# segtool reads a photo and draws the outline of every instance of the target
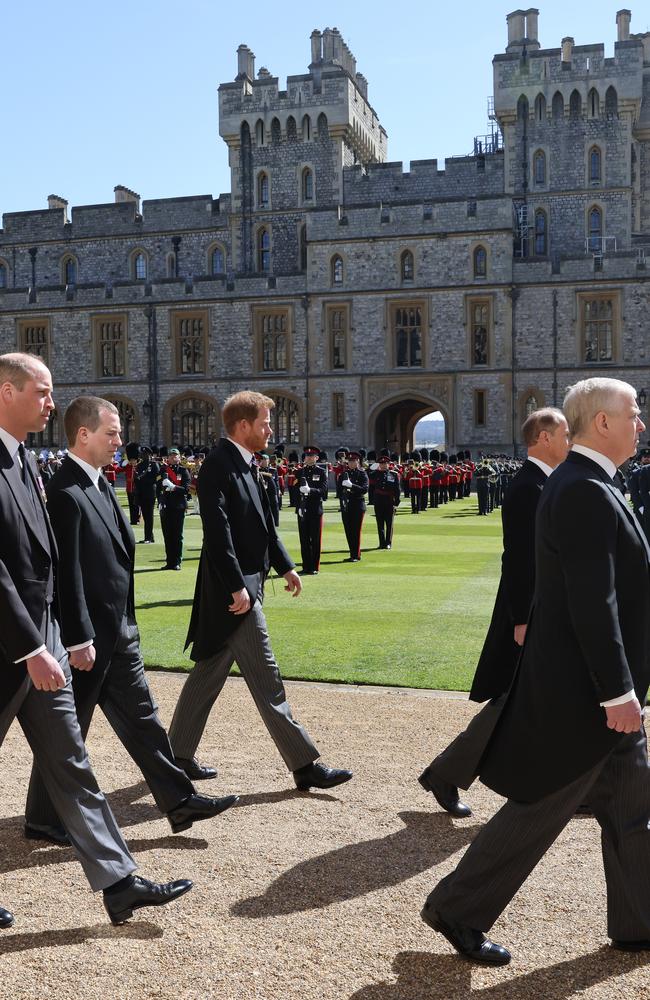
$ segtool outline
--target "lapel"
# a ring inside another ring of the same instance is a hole
[[[124,540],[113,515],[108,507],[104,498],[83,469],[73,459],[65,458],[62,468],[77,484],[83,492],[89,502],[104,523],[116,545],[130,558],[131,558],[125,546]],[[108,483],[109,497],[114,507],[118,507],[116,499],[110,495],[112,488]]]
[[[53,559],[56,554],[56,546],[48,528],[48,520],[40,489],[31,470],[29,459],[26,455],[26,473],[29,477],[33,487],[34,501],[23,483],[18,464],[13,462],[4,444],[0,440],[0,473],[4,478],[28,529],[45,552]],[[39,504],[42,517],[35,516],[34,502]]]
[[[226,438],[223,443],[240,474],[254,506],[264,525],[265,529],[267,528],[265,515],[263,509],[259,491],[249,466],[246,463],[237,447],[228,440]]]

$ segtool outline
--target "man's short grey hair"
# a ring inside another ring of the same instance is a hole
[[[585,434],[593,418],[601,411],[612,414],[620,412],[623,406],[622,396],[636,398],[636,390],[628,383],[615,378],[595,377],[582,380],[568,387],[564,400],[563,409],[572,438]]]

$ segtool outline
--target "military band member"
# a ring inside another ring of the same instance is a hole
[[[168,454],[167,463],[162,465],[156,489],[159,506],[161,527],[164,539],[166,558],[165,569],[179,571],[181,567],[183,548],[183,534],[185,514],[187,509],[191,476],[189,470],[180,463],[180,449],[170,448]]]
[[[374,498],[374,505],[380,549],[390,549],[392,544],[394,509],[400,504],[400,486],[398,473],[390,468],[389,456],[381,455],[379,461],[379,468],[375,479]]]
[[[154,459],[152,449],[146,446],[141,449],[141,459],[136,467],[135,476],[135,482],[136,494],[144,525],[144,544],[154,543],[154,534],[153,530],[156,487],[156,483],[160,474],[160,466]]]
[[[319,571],[321,550],[323,507],[323,502],[328,496],[328,470],[318,463],[320,456],[319,448],[306,447],[304,451],[304,463],[297,474],[299,498],[297,510],[303,574],[316,575]]]
[[[279,525],[279,513],[280,507],[278,474],[276,469],[271,467],[270,460],[270,456],[265,452],[256,452],[255,457],[258,463],[259,473],[258,479],[260,484],[264,489],[266,493],[273,521],[277,528]]]
[[[358,562],[361,557],[361,531],[366,508],[365,496],[368,489],[368,478],[366,473],[360,466],[361,457],[359,452],[350,452],[347,461],[347,469],[341,474],[339,481],[342,510],[342,520],[350,553],[349,562]]]
[[[140,448],[138,444],[134,442],[130,442],[126,444],[125,453],[126,456],[122,464],[124,469],[127,496],[129,508],[129,514],[130,524],[133,526],[138,524],[140,519],[140,511],[137,498],[136,489],[135,471],[139,460]]]

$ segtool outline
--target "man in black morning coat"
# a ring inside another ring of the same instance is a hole
[[[502,508],[503,542],[502,571],[491,621],[469,695],[477,703],[499,698],[509,689],[524,640],[534,592],[535,574],[535,518],[543,487],[554,468],[565,459],[568,449],[568,425],[561,411],[554,408],[543,408],[532,413],[522,425],[522,437],[529,455],[505,493]],[[476,716],[465,732],[455,739],[421,774],[419,780],[424,788],[432,792],[438,803],[453,815],[464,818],[472,814],[470,808],[459,800],[458,786],[467,789],[475,777],[486,734],[498,718],[501,702],[496,702],[490,711]]]
[[[650,682],[650,549],[638,521],[613,481],[619,465],[634,454],[643,427],[633,388],[617,379],[593,378],[569,388],[563,406],[572,437],[572,452],[549,478],[538,507],[536,535],[536,587],[524,649],[500,719],[485,748],[478,775],[487,786],[509,799],[474,839],[455,870],[433,889],[422,912],[423,919],[465,956],[481,963],[506,964],[510,953],[484,936],[584,800],[600,824],[607,893],[607,931],[614,947],[626,950],[650,950],[650,773],[641,710]]]
[[[286,582],[286,590],[298,597],[303,584],[277,533],[265,491],[259,482],[255,452],[264,450],[271,435],[270,412],[274,401],[260,393],[244,391],[231,396],[224,405],[222,418],[228,437],[217,444],[202,466],[197,487],[204,535],[187,643],[192,643],[191,658],[197,661],[182,690],[168,735],[177,757],[193,760],[199,743],[211,709],[226,680],[233,663],[237,663],[270,734],[300,789],[332,787],[352,778],[351,772],[315,763],[320,754],[305,730],[292,716],[278,666],[273,655],[262,607],[264,583],[271,566]]]
[[[58,576],[61,612],[61,635],[74,671],[73,688],[82,737],[86,738],[95,708],[98,704],[126,749],[141,770],[159,809],[166,815],[174,832],[188,829],[194,822],[218,815],[237,801],[237,796],[214,798],[197,795],[187,774],[176,763],[145,674],[134,605],[134,576],[135,541],[130,525],[100,471],[121,444],[119,414],[114,404],[95,396],[80,396],[65,410],[64,423],[69,452],[62,465],[47,487],[48,510],[60,553]],[[33,768],[26,808],[26,825],[60,841],[58,817],[44,787],[37,768]]]

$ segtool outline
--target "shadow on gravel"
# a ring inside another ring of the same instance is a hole
[[[308,797],[312,799],[326,801],[339,801],[336,796],[326,793],[310,791],[306,792],[301,791],[296,788],[290,788],[282,791],[253,793],[251,794],[242,794],[236,807],[248,806],[280,802],[293,799]]]
[[[336,902],[355,898],[386,887],[399,884],[441,862],[470,842],[482,826],[453,826],[450,815],[437,813],[403,812],[398,815],[406,827],[385,837],[351,844],[303,862],[283,874],[269,886],[264,895],[239,901],[231,909],[231,915],[253,918],[260,918],[322,908]]]
[[[640,956],[616,952],[606,946],[586,955],[517,976],[516,964],[502,968],[503,979],[497,984],[484,988],[472,989],[471,974],[478,969],[458,956],[437,955],[420,952],[401,952],[395,958],[392,966],[398,980],[394,983],[381,982],[367,986],[351,995],[350,1000],[451,1000],[528,1000],[532,997],[539,997],[545,1000],[567,1000],[596,985],[630,972],[645,963]]]
[[[10,933],[0,939],[0,957],[13,953],[50,947],[62,947],[106,939],[114,940],[116,936],[122,938],[140,940],[152,940],[163,936],[163,929],[145,921],[114,928],[108,923],[89,927],[50,930],[31,933]]]

